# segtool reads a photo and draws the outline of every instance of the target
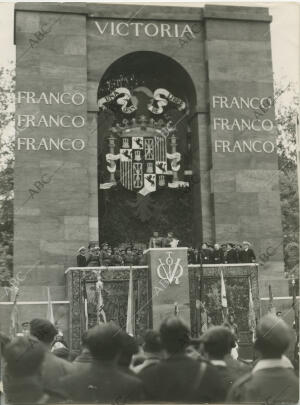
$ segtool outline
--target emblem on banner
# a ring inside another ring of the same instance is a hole
[[[172,284],[173,280],[176,285],[179,285],[179,279],[183,274],[183,266],[180,264],[181,258],[177,258],[175,262],[175,264],[172,256],[172,252],[167,252],[167,256],[165,261],[164,263],[160,257],[159,259],[159,263],[160,263],[157,268],[157,273],[158,277],[169,282],[169,284]]]

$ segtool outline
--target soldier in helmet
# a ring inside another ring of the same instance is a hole
[[[287,324],[281,319],[273,315],[269,314],[261,319],[257,327],[256,338],[254,345],[255,350],[259,353],[259,360],[250,373],[236,381],[229,393],[227,398],[228,402],[236,402],[240,403],[245,402],[256,402],[272,404],[277,403],[298,403],[299,395],[298,380],[296,376],[292,365],[287,358],[283,355],[290,343],[291,339],[291,332]]]

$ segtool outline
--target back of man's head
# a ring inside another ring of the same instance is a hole
[[[11,376],[20,377],[30,376],[38,373],[45,356],[45,349],[41,343],[35,337],[31,336],[23,336],[21,337],[16,337],[9,343],[5,346],[3,354],[5,359],[7,363],[7,370]]]
[[[145,352],[152,353],[158,353],[162,351],[162,346],[160,336],[158,332],[153,330],[147,330],[144,337],[144,343],[143,348]]]
[[[170,354],[182,353],[189,343],[190,333],[189,327],[179,317],[173,316],[174,317],[169,317],[165,319],[162,323],[160,327],[160,335],[163,348]]]
[[[132,358],[133,355],[138,353],[139,349],[138,344],[135,338],[126,333],[126,332],[122,331],[121,334],[121,351],[120,356],[118,360],[118,364],[121,366],[129,368]]]
[[[105,324],[96,326],[89,330],[86,340],[86,345],[95,359],[101,361],[115,361],[120,353],[121,351],[122,338],[121,335],[122,331],[113,323],[108,323],[110,324]]]
[[[280,318],[270,314],[263,317],[259,322],[257,326],[255,348],[261,353],[262,357],[267,358],[280,358],[283,353],[285,352],[289,345],[291,340],[291,331],[287,324]]]
[[[201,340],[204,344],[204,349],[211,359],[223,359],[226,355],[230,353],[232,348],[235,346],[235,341],[234,336],[230,330],[224,326],[216,326],[211,328],[206,332],[204,334],[201,338]]]
[[[40,341],[47,345],[50,345],[53,341],[58,332],[54,325],[49,321],[45,319],[34,318],[30,323],[30,334],[35,337]]]

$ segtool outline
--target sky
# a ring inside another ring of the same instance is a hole
[[[163,2],[155,1],[147,2],[143,1],[142,4],[183,5],[187,6],[200,7],[207,3],[246,6],[257,6],[268,7],[273,19],[271,26],[271,33],[273,66],[275,81],[280,82],[284,84],[291,81],[296,83],[299,87],[300,45],[300,34],[299,30],[300,12],[300,2],[277,2],[273,1],[269,2],[219,2],[208,1],[204,2]],[[8,65],[9,61],[15,61],[15,48],[13,44],[13,28],[14,2],[7,3],[5,2],[0,2],[0,42],[1,46],[0,59],[0,67]],[[120,0],[115,2],[111,0],[111,3],[123,3]]]

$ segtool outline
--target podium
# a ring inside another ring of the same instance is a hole
[[[150,281],[151,290],[152,312],[153,328],[158,329],[163,319],[168,316],[178,315],[189,325],[191,324],[190,313],[189,284],[189,280],[187,254],[187,247],[181,247],[179,248],[150,248],[144,252],[147,258],[147,263],[149,268],[151,283]]]

